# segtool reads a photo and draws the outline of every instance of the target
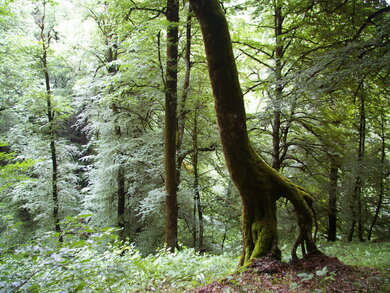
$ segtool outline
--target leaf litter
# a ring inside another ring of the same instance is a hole
[[[330,257],[323,254],[310,254],[297,261],[283,262],[267,256],[254,260],[252,264],[244,271],[230,275],[219,281],[195,289],[184,291],[187,293],[211,293],[246,292],[250,293],[263,292],[293,293],[296,292],[332,292],[336,293],[341,292],[368,292],[366,293],[389,292],[382,289],[384,279],[379,270],[371,268],[352,266],[344,264],[335,257]]]

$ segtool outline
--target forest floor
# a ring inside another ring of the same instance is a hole
[[[344,264],[335,257],[331,257],[324,255],[309,255],[298,261],[286,263],[265,257],[257,260],[245,271],[230,275],[221,280],[196,289],[184,291],[188,293],[233,292],[277,292],[281,293],[292,292],[378,292],[390,292],[390,266],[381,270],[372,268],[353,266]]]

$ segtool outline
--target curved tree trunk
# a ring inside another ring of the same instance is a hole
[[[309,194],[302,189],[283,177],[275,170],[262,161],[253,149],[248,137],[243,96],[238,77],[230,36],[226,19],[218,0],[191,0],[192,7],[201,26],[206,52],[210,78],[215,99],[215,105],[225,159],[231,177],[238,189],[243,202],[243,254],[240,264],[246,266],[250,264],[253,259],[267,255],[280,259],[280,251],[277,245],[277,233],[276,200],[281,196],[285,197],[292,202],[296,210],[300,231],[300,236],[297,242],[305,244],[307,253],[317,251],[314,241],[311,234],[313,223],[313,213],[311,207],[312,199]],[[296,258],[295,245],[292,254]]]

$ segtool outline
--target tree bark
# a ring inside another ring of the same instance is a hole
[[[328,211],[328,231],[327,240],[332,242],[336,241],[337,231],[337,193],[338,171],[338,166],[335,158],[331,158],[331,162],[329,178],[329,188]]]
[[[215,105],[222,144],[226,163],[231,177],[238,189],[243,203],[243,253],[240,264],[246,266],[250,264],[254,258],[269,255],[276,258],[280,258],[280,251],[277,245],[278,238],[277,233],[276,200],[282,195],[292,202],[296,210],[300,232],[299,242],[305,244],[309,253],[318,251],[312,238],[313,214],[311,206],[312,202],[311,196],[301,188],[282,176],[275,170],[266,164],[255,152],[249,140],[246,125],[246,117],[242,92],[240,84],[227,23],[223,10],[217,0],[191,0],[192,7],[201,26],[206,52],[209,74],[215,100]],[[296,258],[296,252],[293,248],[292,254]]]
[[[169,249],[172,251],[177,247],[177,224],[178,216],[177,193],[176,158],[177,108],[177,74],[178,52],[178,40],[179,0],[167,0],[167,6],[166,15],[169,23],[167,29],[167,59],[166,78],[165,101],[165,118],[164,141],[164,154],[165,176],[166,199],[165,206],[165,241]]]

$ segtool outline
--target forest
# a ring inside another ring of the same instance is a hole
[[[389,162],[390,72],[390,2],[382,0],[60,0],[0,0],[0,292],[390,292],[390,166]]]

